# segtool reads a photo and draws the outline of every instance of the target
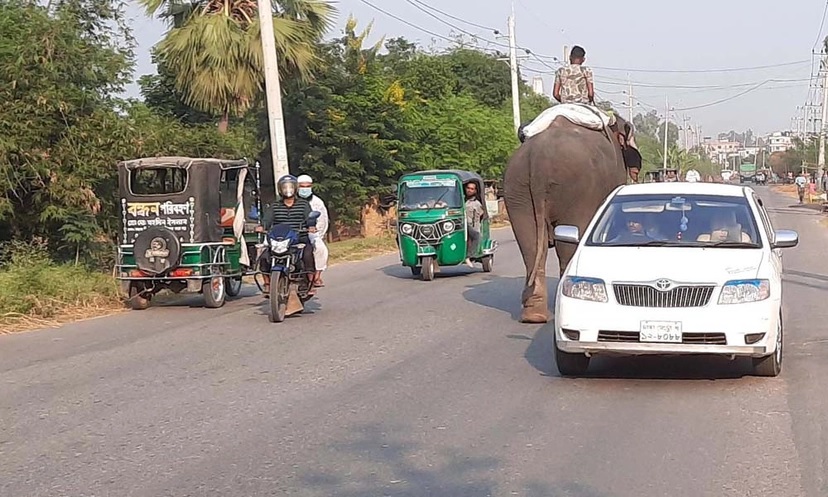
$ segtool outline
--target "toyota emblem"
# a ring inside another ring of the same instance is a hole
[[[664,279],[660,279],[655,282],[655,284],[656,288],[661,291],[665,291],[669,289],[672,285],[670,281],[671,280]]]

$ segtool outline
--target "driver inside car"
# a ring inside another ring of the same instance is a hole
[[[272,212],[266,214],[263,222],[264,226],[257,226],[256,232],[269,232],[274,225],[284,224],[297,231],[305,228],[307,220],[312,211],[309,201],[297,195],[298,183],[297,178],[291,175],[285,175],[277,182],[277,191],[280,197],[274,202]],[[315,295],[315,262],[312,245],[309,238],[308,233],[299,233],[299,242],[306,245],[302,252],[302,259],[303,271],[308,272],[307,276],[311,285],[308,295]],[[265,297],[269,297],[270,285],[271,257],[269,247],[265,246],[259,260],[264,282],[263,290]],[[308,232],[312,233],[316,231],[316,227],[309,227]]]

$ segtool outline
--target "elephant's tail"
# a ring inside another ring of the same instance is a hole
[[[536,281],[537,275],[541,268],[545,267],[546,261],[544,257],[546,246],[549,242],[548,229],[546,219],[546,193],[545,188],[546,182],[538,178],[534,177],[534,169],[530,161],[529,174],[529,194],[534,214],[536,231],[537,235],[535,260],[531,270],[527,276],[527,283],[534,285]]]

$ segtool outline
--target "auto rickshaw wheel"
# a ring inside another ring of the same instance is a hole
[[[146,291],[146,287],[143,283],[137,282],[131,282],[129,288],[129,305],[132,310],[144,310],[148,308],[150,304],[150,298],[142,293]]]
[[[413,276],[417,277],[421,275],[422,269],[421,267],[417,266],[411,266],[410,269]]]
[[[240,294],[243,282],[242,281],[242,275],[237,277],[230,277],[225,279],[225,284],[227,295],[231,297],[235,297]]]
[[[218,275],[214,275],[203,282],[202,291],[204,298],[206,308],[219,308],[223,306],[225,302],[227,293],[226,291],[225,278]]]
[[[491,272],[493,267],[493,255],[488,255],[483,258],[481,262],[482,262],[482,267],[484,272]]]
[[[270,322],[274,322],[279,323],[285,321],[289,291],[289,279],[279,272],[273,272],[271,275],[271,281],[269,301],[270,303],[270,313],[269,318]]]
[[[421,273],[421,277],[423,281],[433,281],[435,273],[435,269],[434,258],[430,256],[421,258],[421,266],[422,264]]]

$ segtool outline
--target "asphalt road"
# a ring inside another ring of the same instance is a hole
[[[772,379],[751,377],[747,363],[712,359],[600,359],[593,362],[591,378],[560,379],[553,361],[551,327],[517,323],[522,266],[509,229],[496,232],[502,241],[492,274],[455,267],[429,283],[413,280],[393,256],[331,268],[314,311],[281,324],[270,324],[258,297],[236,300],[220,310],[198,309],[198,299],[49,330],[0,337],[0,493],[3,497],[252,496],[546,496],[587,497],[828,496],[828,311],[825,304],[828,293],[828,229],[817,226],[820,216],[762,188],[777,227],[799,230],[801,246],[785,252],[786,355],[782,376]]]

